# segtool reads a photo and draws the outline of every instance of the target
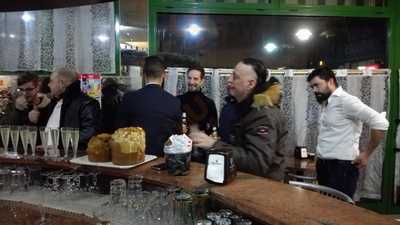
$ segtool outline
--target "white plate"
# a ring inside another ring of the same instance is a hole
[[[132,168],[148,162],[153,160],[157,158],[157,156],[151,155],[145,155],[145,160],[142,162],[136,164],[124,166],[116,165],[111,162],[90,162],[87,155],[73,159],[70,160],[70,162],[75,164],[92,166],[105,167],[111,168],[126,169]]]

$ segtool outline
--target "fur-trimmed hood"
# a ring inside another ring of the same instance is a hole
[[[281,97],[282,86],[278,83],[275,83],[270,86],[264,91],[253,96],[253,100],[252,107],[256,108],[267,107],[280,107]]]

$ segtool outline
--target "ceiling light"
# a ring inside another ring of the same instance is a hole
[[[277,46],[275,43],[269,42],[271,43],[267,43],[264,47],[265,50],[269,53],[271,53],[277,50],[278,47]]]
[[[10,39],[11,38],[15,38],[16,36],[13,34],[9,34]]]
[[[295,34],[297,38],[301,41],[305,41],[309,40],[312,35],[312,32],[308,29],[300,29],[295,33],[297,34]]]
[[[21,18],[26,22],[28,22],[34,20],[34,17],[30,14],[26,12],[24,12]]]
[[[188,28],[184,29],[187,31],[193,36],[197,36],[203,29],[199,26],[196,24],[191,24]]]

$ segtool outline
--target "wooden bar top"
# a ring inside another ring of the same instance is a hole
[[[188,190],[192,190],[198,187],[208,187],[213,198],[224,203],[228,207],[245,214],[263,224],[280,225],[391,225],[400,224],[393,219],[387,217],[366,209],[362,208],[331,198],[321,195],[318,193],[291,186],[286,184],[244,173],[238,173],[237,177],[232,183],[222,186],[208,184],[204,179],[204,165],[197,163],[191,163],[191,167],[190,174],[186,176],[174,176],[170,175],[165,171],[158,172],[151,169],[151,166],[163,162],[163,159],[158,159],[131,169],[126,170],[103,168],[95,168],[104,174],[110,176],[125,177],[136,174],[142,174],[146,182],[165,186],[172,185],[176,185]],[[44,161],[36,161],[7,159],[0,157],[0,163],[30,164],[53,167],[57,164]],[[74,169],[80,169],[73,165],[64,163],[59,166]]]

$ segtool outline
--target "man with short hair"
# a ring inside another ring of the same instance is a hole
[[[51,106],[50,115],[46,127],[59,128],[64,127],[79,128],[79,150],[86,150],[87,144],[91,137],[95,135],[100,130],[100,107],[98,102],[81,91],[80,84],[78,77],[79,74],[74,70],[67,68],[59,68],[52,73],[50,79],[49,86],[53,100]]]
[[[181,102],[181,107],[182,111],[186,113],[188,126],[197,126],[198,129],[204,132],[209,135],[213,132],[213,127],[217,127],[217,121],[218,119],[216,107],[214,101],[203,94],[201,89],[204,83],[205,71],[201,66],[193,66],[188,69],[187,74],[187,80],[188,92],[182,95],[178,96]]]
[[[356,189],[359,173],[359,169],[366,166],[368,158],[384,137],[389,124],[384,115],[377,112],[366,105],[359,99],[343,90],[338,84],[334,72],[328,68],[319,68],[312,71],[307,78],[310,86],[315,94],[316,99],[321,106],[321,112],[319,122],[319,131],[317,149],[317,177],[319,184],[336,189],[352,197]],[[360,152],[359,147],[359,140],[362,129],[363,123],[369,124],[370,130],[370,140],[366,149]]]
[[[4,116],[1,120],[1,124],[16,125],[25,125],[40,126],[45,124],[46,120],[44,116],[47,107],[51,100],[45,95],[39,92],[39,77],[35,74],[30,72],[26,72],[18,76],[17,80],[18,90],[18,97],[16,98],[14,106],[9,107]]]
[[[150,56],[145,59],[143,71],[143,76],[145,83],[144,87],[136,91],[132,91],[125,94],[119,109],[117,120],[117,128],[133,126],[136,127],[141,127],[144,129],[146,136],[146,154],[149,154],[159,156],[163,156],[163,150],[164,144],[171,135],[181,133],[182,112],[181,111],[180,101],[175,97],[169,93],[163,90],[162,86],[161,86],[165,78],[165,68],[161,59],[156,56]]]
[[[286,120],[275,102],[281,94],[281,86],[274,82],[266,82],[267,74],[266,68],[260,60],[252,58],[245,58],[235,66],[231,79],[231,84],[229,87],[229,94],[237,101],[234,103],[235,112],[239,114],[230,132],[230,143],[219,140],[215,140],[202,132],[192,132],[190,135],[195,146],[210,150],[222,148],[232,150],[235,164],[240,171],[251,173],[260,176],[266,177],[277,180],[283,180],[283,174],[284,153],[286,150],[287,131]]]

